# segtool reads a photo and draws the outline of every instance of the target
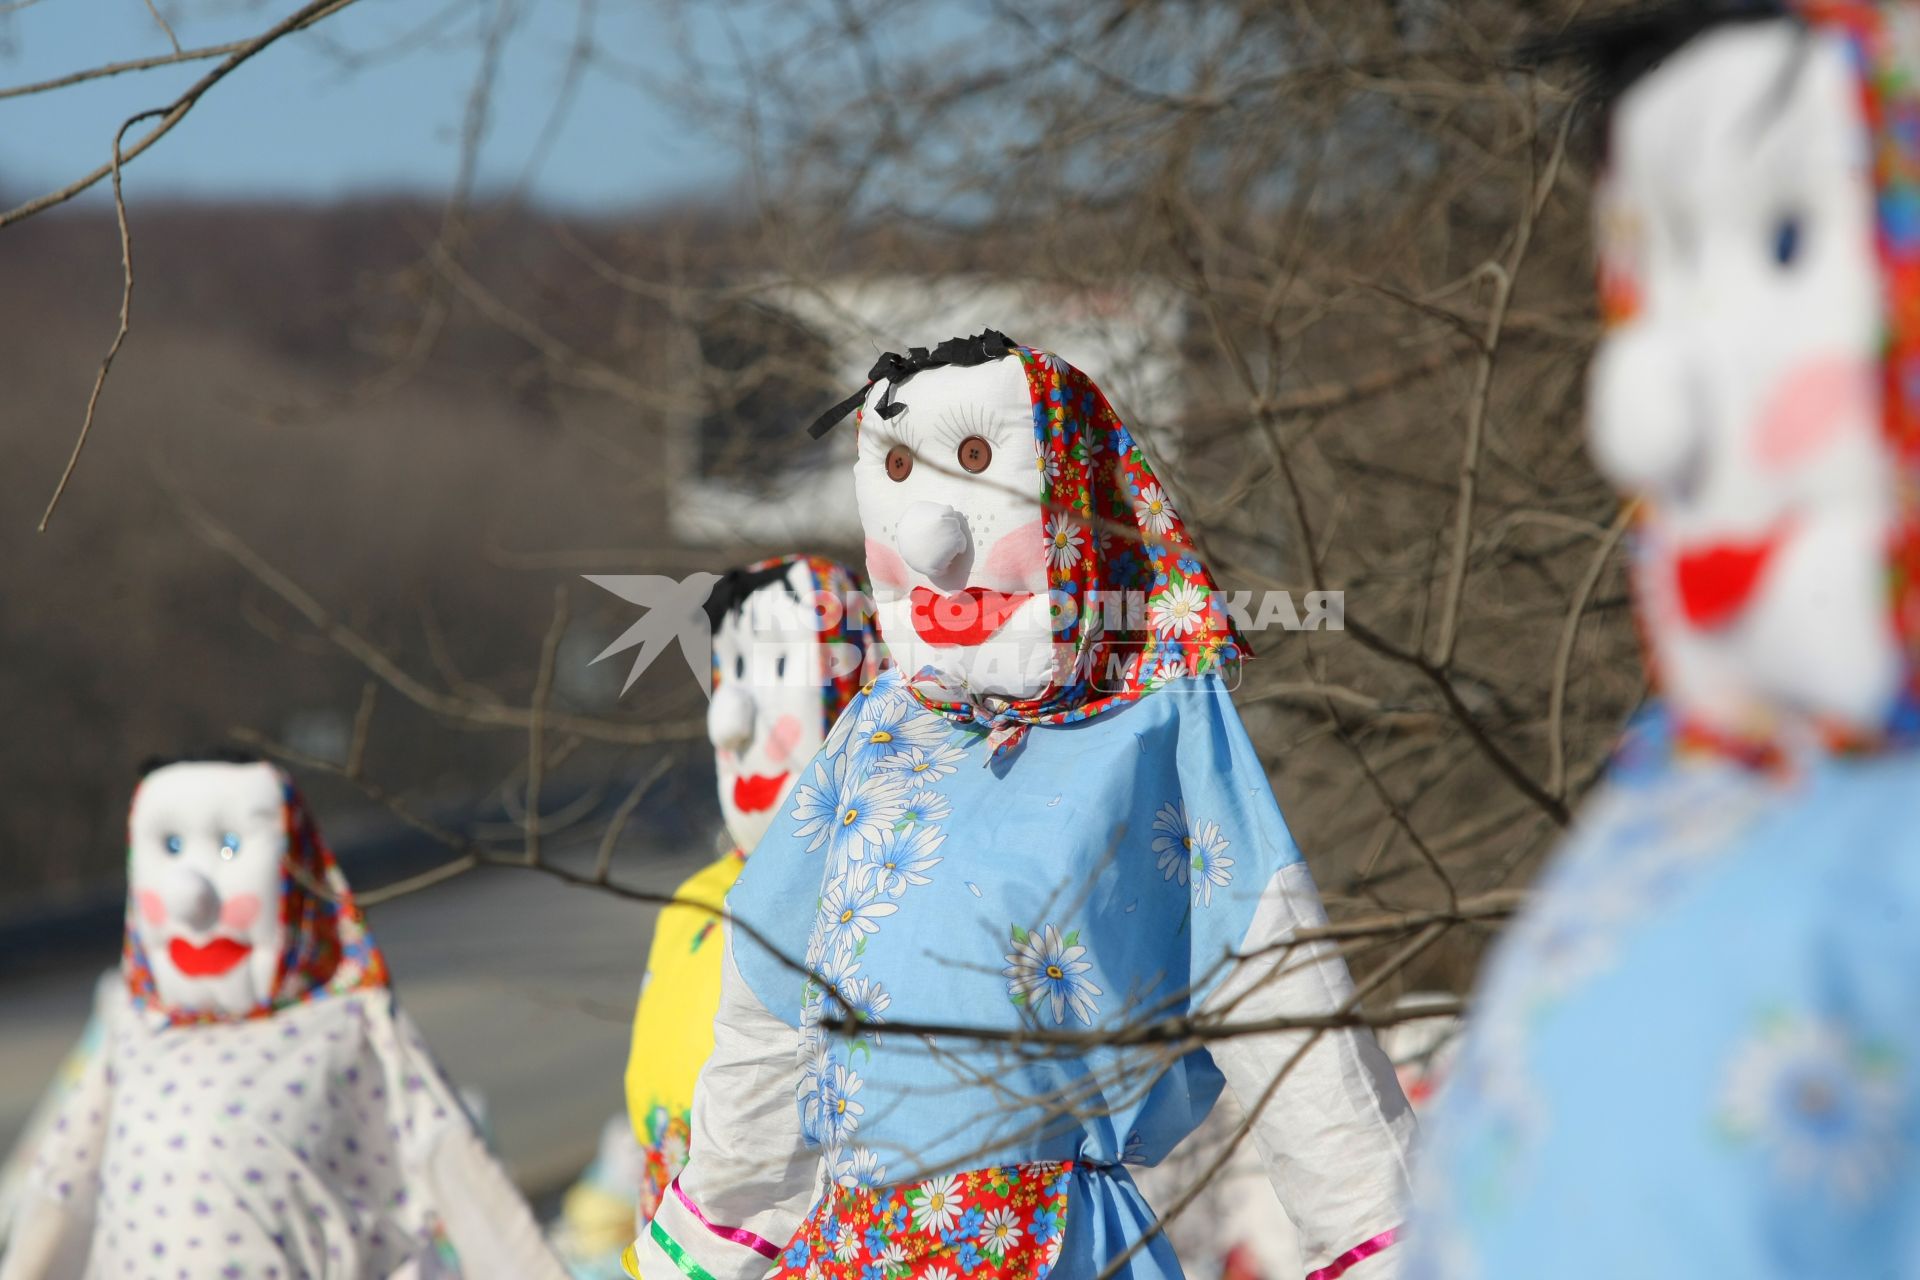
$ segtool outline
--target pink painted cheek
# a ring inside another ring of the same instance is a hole
[[[1043,590],[1047,584],[1046,569],[1047,559],[1043,519],[1037,519],[1009,532],[996,541],[989,551],[981,571],[976,577],[983,580],[982,585],[991,585],[1002,588],[1017,587],[1035,591]]]
[[[261,899],[255,894],[239,894],[227,899],[222,907],[220,922],[225,929],[242,932],[250,928],[259,917],[261,910]]]
[[[167,914],[164,902],[159,894],[151,890],[141,890],[136,895],[136,901],[140,914],[149,924],[157,926],[165,922]]]
[[[802,726],[797,716],[787,715],[777,720],[769,731],[766,741],[766,753],[770,761],[777,765],[786,763],[802,733]]]
[[[865,554],[869,578],[875,586],[882,586],[903,591],[909,583],[909,573],[904,561],[892,547],[869,538],[865,543]]]
[[[1805,362],[1779,380],[1753,432],[1754,459],[1764,466],[1776,470],[1800,463],[1854,429],[1874,421],[1873,366],[1852,357],[1826,357]]]

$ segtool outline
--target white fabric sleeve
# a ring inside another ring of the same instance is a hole
[[[90,1248],[100,1172],[111,1112],[112,1083],[108,1067],[113,1030],[132,1014],[125,987],[113,970],[96,985],[93,1018],[29,1125],[21,1149],[8,1163],[24,1165],[24,1172],[9,1198],[8,1221],[0,1224],[0,1276],[8,1280],[60,1280],[82,1274]]]
[[[36,1184],[29,1183],[21,1195],[17,1218],[7,1240],[0,1247],[0,1280],[60,1280],[81,1274],[86,1255],[84,1226],[68,1208]]]
[[[410,1182],[423,1186],[425,1205],[437,1218],[457,1256],[462,1280],[566,1280],[566,1271],[550,1251],[526,1201],[483,1144],[465,1110],[435,1063],[419,1030],[389,997],[368,1002],[368,1032],[386,1075],[391,1121],[398,1127]]]
[[[1301,1258],[1314,1280],[1381,1280],[1396,1274],[1398,1251],[1391,1246],[1400,1229],[1407,1195],[1408,1150],[1416,1125],[1391,1065],[1368,1029],[1350,1028],[1324,1031],[1286,1075],[1253,1122],[1252,1136],[1283,1206],[1299,1231]],[[1232,971],[1202,1002],[1199,1010],[1238,1023],[1335,1012],[1353,995],[1353,984],[1344,962],[1327,942],[1283,947],[1297,931],[1326,924],[1323,907],[1304,863],[1281,868],[1265,888]],[[1314,1033],[1302,1030],[1235,1036],[1213,1042],[1210,1053],[1239,1102],[1252,1113],[1279,1073]]]
[[[715,1049],[698,1077],[692,1110],[689,1160],[650,1223],[642,1228],[633,1250],[643,1280],[676,1280],[705,1273],[717,1280],[755,1280],[766,1273],[804,1221],[815,1197],[820,1159],[802,1135],[795,1093],[799,1080],[799,1032],[764,1008],[741,975],[735,958],[733,926],[725,922],[721,999],[715,1023]]]

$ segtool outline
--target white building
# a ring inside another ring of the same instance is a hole
[[[850,421],[816,442],[804,433],[815,414],[862,385],[876,356],[995,328],[1017,342],[1050,350],[1093,375],[1122,417],[1158,457],[1175,451],[1165,424],[1175,421],[1187,313],[1180,295],[1162,283],[1145,280],[1098,289],[1064,290],[1057,285],[973,276],[932,277],[833,277],[813,285],[779,285],[758,295],[758,302],[788,318],[824,352],[833,389],[790,422],[755,424],[792,437],[795,447],[778,449],[784,465],[772,473],[749,477],[702,461],[700,435],[707,425],[692,418],[682,426],[671,522],[677,538],[699,545],[855,543],[860,535],[851,475],[855,435]],[[768,410],[778,417],[792,411],[784,405]],[[791,405],[810,396],[783,398]]]

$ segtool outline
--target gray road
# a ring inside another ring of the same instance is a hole
[[[484,1094],[498,1150],[521,1186],[534,1195],[550,1191],[574,1175],[590,1157],[602,1121],[622,1108],[621,1082],[632,1010],[656,909],[523,870],[485,869],[369,910],[370,926],[392,965],[396,989],[456,1084]],[[0,983],[0,1151],[8,1150],[49,1077],[85,1022],[93,979],[118,957],[104,954],[93,966]],[[649,861],[634,883],[666,893],[702,862],[698,853]]]

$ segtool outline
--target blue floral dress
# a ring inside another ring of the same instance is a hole
[[[1915,1107],[1920,1081],[1920,833],[1911,819],[1920,790],[1920,754],[1813,758],[1782,778],[1718,759],[1675,757],[1657,715],[1640,728],[1490,966],[1450,1083],[1428,1116],[1409,1271],[1420,1277],[1906,1276],[1920,1272],[1920,1139]]]
[[[714,1052],[696,1092],[690,1163],[637,1244],[638,1271],[648,1279],[741,1280],[766,1273],[863,1278],[1094,1275],[1126,1256],[1120,1274],[1153,1279],[1181,1274],[1125,1168],[1158,1161],[1203,1120],[1226,1082],[1259,1114],[1253,1135],[1320,1277],[1384,1275],[1400,1210],[1410,1112],[1372,1036],[1347,1030],[1308,1040],[1299,1032],[1118,1047],[1096,1043],[1102,1033],[1191,1015],[1239,1020],[1334,1010],[1353,992],[1338,957],[1285,939],[1325,920],[1311,881],[1220,677],[1188,678],[1100,717],[1034,730],[1011,759],[993,759],[987,731],[929,712],[890,671],[852,702],[729,897],[728,965]],[[1263,1108],[1254,1106],[1295,1052],[1302,1054]]]

